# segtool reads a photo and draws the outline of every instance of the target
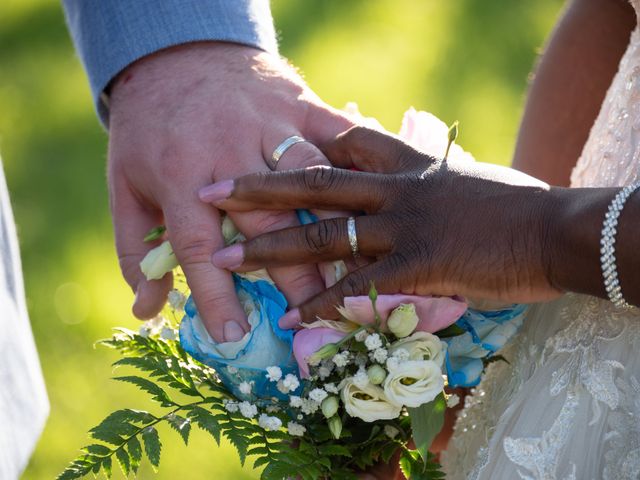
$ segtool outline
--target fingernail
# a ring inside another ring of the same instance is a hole
[[[201,200],[208,203],[218,203],[228,198],[231,194],[233,190],[234,184],[234,180],[225,180],[206,186],[199,190],[198,195]]]
[[[227,321],[224,325],[223,331],[226,342],[236,342],[240,340],[244,337],[245,333],[243,329],[240,324],[234,321]]]
[[[244,261],[244,254],[242,246],[238,244],[217,251],[212,256],[212,264],[218,268],[233,270],[238,268]]]
[[[291,310],[284,315],[279,321],[279,327],[283,329],[291,329],[297,327],[301,322],[301,315],[299,309],[295,308],[295,309]]]

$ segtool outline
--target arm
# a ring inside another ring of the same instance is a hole
[[[600,233],[607,208],[619,188],[573,189],[549,186],[515,170],[488,164],[450,159],[443,162],[416,151],[400,141],[382,133],[355,128],[347,132],[325,148],[328,156],[339,169],[317,168],[285,172],[278,175],[247,175],[222,188],[210,189],[205,199],[224,209],[241,211],[257,207],[279,209],[293,204],[301,208],[341,208],[368,213],[355,219],[359,253],[377,260],[345,276],[340,282],[282,318],[281,326],[290,328],[301,322],[320,318],[336,318],[335,305],[340,305],[345,297],[366,295],[372,280],[379,292],[424,295],[454,295],[519,303],[530,303],[551,300],[567,290],[606,298],[600,266]],[[333,219],[296,229],[267,234],[217,253],[212,260],[219,266],[237,271],[252,270],[260,266],[348,258],[351,254],[345,219]],[[629,198],[619,220],[616,248],[617,263],[623,294],[629,303],[640,306],[640,258],[637,254],[640,234],[640,191]]]
[[[66,0],[67,16],[79,53],[85,63],[96,99],[109,88],[109,134],[108,181],[117,250],[123,275],[135,293],[133,312],[139,318],[152,318],[163,306],[172,282],[170,273],[160,280],[146,281],[138,265],[150,248],[142,239],[149,229],[163,222],[177,258],[181,265],[205,325],[216,341],[238,341],[250,327],[236,296],[232,276],[211,264],[211,255],[224,245],[219,211],[198,201],[197,191],[213,180],[224,180],[248,173],[270,170],[266,162],[278,144],[291,135],[299,135],[311,141],[293,146],[278,163],[279,170],[328,163],[328,159],[313,145],[325,141],[352,125],[343,115],[327,107],[277,53],[268,0],[135,0]],[[291,304],[296,305],[323,289],[322,279],[315,264],[270,269],[269,273]],[[230,216],[239,229],[249,238],[270,230],[298,225],[295,212],[251,212]],[[106,104],[98,100],[98,108],[106,120]]]
[[[527,101],[514,156],[513,167],[553,185],[568,186],[570,173],[580,154],[629,40],[629,36],[636,23],[636,15],[627,0],[573,0],[555,30],[538,67]]]

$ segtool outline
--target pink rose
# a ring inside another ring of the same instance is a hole
[[[330,343],[335,343],[344,338],[347,334],[330,328],[322,327],[317,328],[303,329],[295,333],[293,344],[293,352],[298,365],[301,378],[309,378],[309,369],[308,358],[323,346]]]
[[[456,322],[467,309],[467,304],[463,301],[448,297],[426,297],[411,295],[395,294],[393,295],[378,295],[376,305],[383,322],[381,327],[386,330],[386,320],[393,309],[402,304],[414,303],[419,320],[416,330],[433,333],[443,329]],[[355,297],[345,297],[344,302],[344,309],[340,310],[347,319],[360,324],[374,324],[374,314],[371,302],[368,296],[357,296]]]

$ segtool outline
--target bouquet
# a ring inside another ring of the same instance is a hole
[[[428,449],[443,425],[445,410],[460,401],[446,387],[472,387],[478,383],[486,363],[501,357],[494,355],[516,332],[523,320],[524,305],[472,308],[461,298],[378,294],[373,284],[368,296],[346,298],[338,309],[341,321],[319,319],[297,331],[280,329],[277,322],[287,309],[287,301],[264,271],[234,275],[235,287],[252,329],[238,342],[216,343],[206,331],[186,286],[171,291],[162,315],[144,324],[138,332],[119,328],[111,338],[98,343],[118,350],[123,356],[114,365],[136,369],[142,374],[119,376],[114,379],[133,384],[150,395],[162,412],[125,409],[113,412],[89,432],[96,442],[87,446],[58,478],[71,479],[101,472],[110,477],[114,458],[126,476],[136,473],[144,455],[156,469],[160,462],[161,445],[156,425],[166,421],[187,444],[192,427],[208,432],[217,443],[223,435],[235,446],[241,463],[252,456],[254,468],[262,468],[261,477],[266,480],[296,477],[304,479],[356,479],[358,473],[380,462],[398,461],[403,474],[410,479],[443,478],[435,457]],[[401,134],[416,147],[437,155],[469,155],[453,142],[456,133],[432,115],[412,109],[405,114]],[[147,278],[159,278],[178,266],[168,239],[149,253],[140,265]],[[222,226],[228,244],[243,239],[227,217]],[[334,262],[327,282],[335,282],[347,271],[343,262]],[[149,233],[147,240],[159,239],[164,233],[162,227]],[[308,212],[297,212],[302,223],[315,220]]]

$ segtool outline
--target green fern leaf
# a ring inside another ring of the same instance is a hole
[[[146,454],[154,468],[154,471],[159,465],[162,445],[161,444],[157,430],[153,427],[148,427],[142,431],[142,436],[144,444]]]
[[[176,405],[162,388],[149,380],[138,376],[123,376],[121,377],[114,377],[114,380],[130,383],[137,386],[142,390],[152,395],[152,399],[160,403],[164,407],[171,407]]]
[[[183,440],[186,446],[188,445],[190,430],[191,432],[191,423],[189,419],[173,414],[167,417],[166,419],[168,423],[173,429],[179,433]]]
[[[128,454],[124,447],[120,447],[122,448],[117,449],[115,453],[116,457],[121,468],[125,476],[128,476],[131,470],[130,459]]]

